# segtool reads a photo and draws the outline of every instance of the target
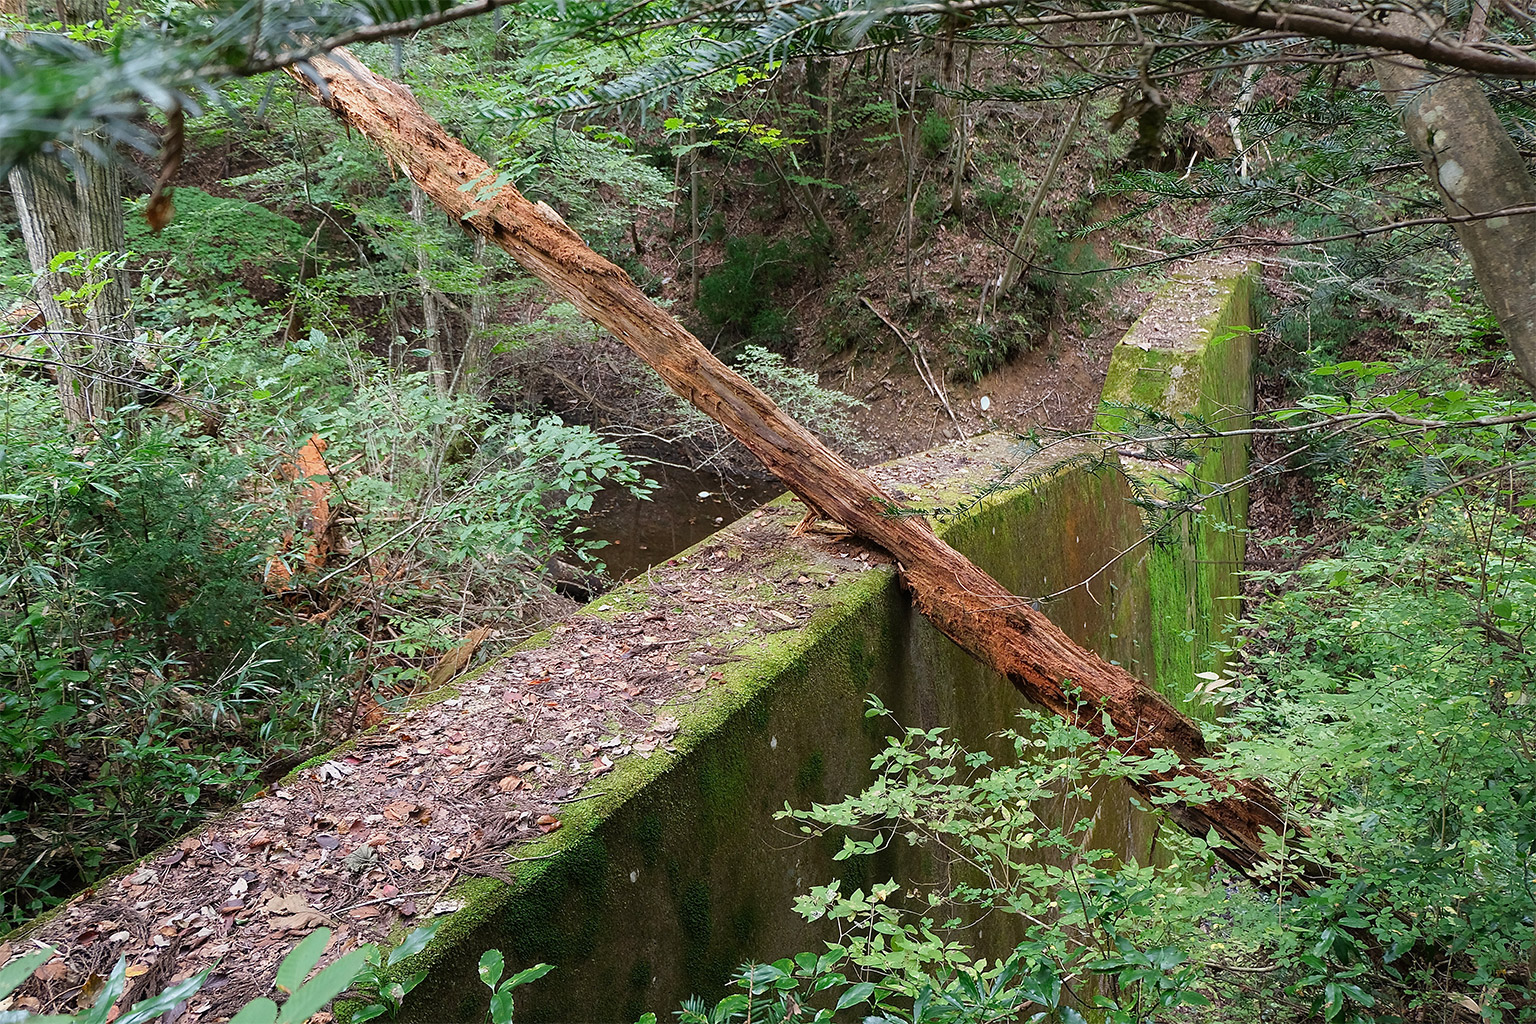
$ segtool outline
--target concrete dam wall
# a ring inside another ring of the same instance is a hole
[[[841,877],[846,890],[925,869],[899,853],[834,862],[835,846],[793,834],[773,813],[860,791],[889,726],[865,716],[867,694],[876,695],[905,726],[946,726],[959,742],[978,748],[1011,724],[1022,698],[913,613],[884,554],[841,534],[790,535],[804,508],[786,496],[761,508],[357,741],[298,770],[272,792],[220,818],[198,836],[155,854],[27,929],[82,964],[92,956],[71,938],[95,918],[188,921],[209,888],[192,863],[244,865],[251,899],[186,960],[189,974],[219,954],[238,957],[243,934],[270,936],[276,908],[300,899],[337,929],[337,944],[397,938],[435,913],[445,922],[432,945],[404,966],[429,973],[407,1001],[404,1017],[416,1021],[483,1020],[487,993],[474,974],[482,951],[501,948],[513,970],[544,960],[557,970],[517,994],[519,1021],[632,1021],[648,1010],[665,1019],[688,994],[715,998],[739,964],[817,948],[830,935],[794,914],[793,900],[813,885]],[[936,524],[947,540],[1082,643],[1180,698],[1209,663],[1207,649],[1236,608],[1246,514],[1246,446],[1241,437],[1202,443],[1188,462],[1117,460],[1086,440],[1027,451],[1008,437],[988,434],[875,468],[875,478],[914,507],[953,510]],[[1247,425],[1251,407],[1251,267],[1218,265],[1170,281],[1115,351],[1097,426],[1119,432],[1138,408],[1230,429]],[[1182,476],[1228,487],[1206,501],[1204,511],[1148,539],[1134,493],[1176,489]],[[1094,826],[1114,832],[1096,846],[1144,849],[1153,818],[1127,810]],[[310,834],[337,840],[316,857],[302,845]],[[295,863],[274,863],[273,844],[288,844]]]

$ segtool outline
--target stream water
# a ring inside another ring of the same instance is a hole
[[[784,486],[776,481],[745,477],[728,477],[705,471],[693,471],[654,463],[642,468],[642,474],[658,483],[648,499],[637,499],[624,488],[610,487],[599,494],[585,523],[592,537],[609,543],[596,553],[615,580],[628,579],[686,549],[747,512],[784,492]]]

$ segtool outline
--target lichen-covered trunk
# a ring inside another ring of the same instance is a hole
[[[1284,804],[1259,781],[1220,778],[1200,763],[1209,753],[1198,725],[1129,673],[1074,644],[1060,629],[937,537],[924,520],[887,514],[895,501],[776,406],[763,393],[718,360],[615,266],[595,252],[554,216],[506,185],[494,189],[488,166],[424,113],[408,89],[368,72],[342,50],[331,58],[315,60],[316,79],[293,73],[314,97],[375,143],[456,221],[498,245],[560,295],[613,334],[659,373],[668,386],[725,427],[810,507],[891,553],[918,609],[959,646],[1004,675],[1027,698],[1076,723],[1127,756],[1173,751],[1177,763],[1165,770],[1148,772],[1136,784],[1145,796],[1167,799],[1167,781],[1187,777],[1210,786],[1217,798],[1197,806],[1176,800],[1162,807],[1181,826],[1202,838],[1213,831],[1225,841],[1220,853],[1229,864],[1257,878],[1273,878],[1267,836],[1287,831]]]
[[[1433,71],[1414,58],[1395,55],[1374,61],[1380,89],[1399,110],[1408,139],[1420,156],[1450,216],[1480,215],[1517,207],[1536,208],[1536,182],[1476,78]],[[1455,223],[1456,232],[1468,255],[1481,290],[1515,356],[1521,375],[1536,386],[1536,259],[1536,212]],[[1400,13],[1387,17],[1386,28],[1406,34],[1422,32],[1423,25],[1416,15]]]
[[[418,233],[417,256],[417,268],[423,316],[423,339],[427,353],[428,370],[435,389],[439,395],[448,395],[452,389],[450,344],[445,327],[445,317],[439,301],[438,293],[431,280],[432,258],[426,241],[429,228],[427,218],[429,198],[414,182],[411,188],[411,217]]]
[[[453,376],[451,391],[488,397],[491,390],[490,365],[495,343],[491,328],[492,312],[494,308],[494,272],[486,238],[476,233],[474,240],[474,263],[482,269],[479,284],[471,296],[469,321],[463,353]]]
[[[29,262],[37,279],[35,292],[47,329],[48,344],[63,413],[68,421],[81,424],[113,413],[121,403],[123,374],[133,337],[133,323],[126,280],[108,265],[96,264],[89,272],[73,273],[67,268],[54,269],[54,261],[63,253],[81,253],[74,266],[80,266],[99,253],[121,253],[124,249],[120,169],[97,162],[78,146],[79,169],[72,183],[61,160],[40,156],[31,157],[10,170],[9,181]]]
[[[100,162],[89,153],[86,141],[107,145],[100,137],[75,134],[73,183],[61,160],[35,155],[15,165],[8,175],[23,240],[36,281],[34,289],[48,332],[48,343],[64,417],[75,424],[112,414],[122,404],[124,372],[135,331],[126,276],[108,263],[97,262],[84,274],[53,268],[54,260],[63,253],[78,253],[87,258],[102,253],[119,254],[126,249],[122,204],[121,169],[114,161]],[[63,2],[59,12],[68,22],[81,23],[105,16],[106,3],[88,0],[82,5]],[[0,13],[26,17],[26,0],[0,0]]]

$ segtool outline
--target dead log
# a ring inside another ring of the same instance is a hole
[[[1211,753],[1197,724],[1128,672],[1079,647],[1056,626],[944,542],[922,519],[889,515],[898,503],[773,404],[768,397],[713,356],[672,317],[649,300],[625,272],[596,253],[545,204],[530,202],[509,184],[498,184],[491,169],[423,111],[408,89],[369,71],[342,49],[289,73],[319,101],[380,147],[392,161],[457,222],[499,246],[554,291],[618,338],[657,371],[669,387],[726,428],[793,492],[823,517],[840,523],[892,554],[917,609],[963,649],[1004,675],[1024,696],[1133,757],[1171,750],[1179,760],[1171,769],[1147,773],[1136,784],[1143,796],[1165,798],[1175,778],[1207,784],[1220,798],[1196,806],[1180,801],[1162,806],[1171,819],[1197,837],[1214,831],[1225,843],[1220,855],[1228,864],[1256,879],[1273,879],[1275,865],[1265,837],[1299,831],[1287,822],[1284,803],[1261,781],[1219,777],[1200,763]]]

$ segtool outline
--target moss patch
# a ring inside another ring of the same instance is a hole
[[[1101,430],[1134,434],[1146,409],[1181,423],[1188,421],[1221,431],[1246,429],[1252,421],[1253,295],[1258,267],[1244,264],[1215,274],[1179,275],[1166,284],[1114,352],[1095,423]],[[1241,610],[1239,582],[1244,558],[1248,503],[1247,485],[1230,486],[1248,472],[1248,445],[1245,437],[1227,437],[1198,442],[1193,459],[1181,468],[1126,459],[1126,469],[1153,491],[1170,496],[1182,484],[1193,482],[1204,496],[1203,510],[1179,520],[1155,538],[1148,560],[1154,677],[1158,689],[1180,705],[1196,683],[1196,674],[1218,668],[1209,652]]]

